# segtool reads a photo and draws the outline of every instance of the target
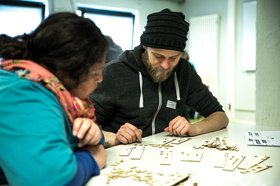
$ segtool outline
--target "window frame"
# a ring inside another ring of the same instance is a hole
[[[21,7],[36,8],[40,8],[42,13],[41,16],[41,20],[42,22],[45,18],[45,13],[46,9],[45,4],[41,2],[27,1],[18,1],[4,0],[0,0],[0,5],[5,5],[10,6]]]
[[[85,17],[84,16],[85,13],[94,14],[109,16],[124,17],[128,18],[132,18],[132,28],[131,43],[130,48],[132,49],[134,45],[134,40],[135,22],[135,15],[133,13],[125,11],[111,10],[105,9],[93,8],[91,7],[77,6],[77,10],[81,12],[81,16]]]

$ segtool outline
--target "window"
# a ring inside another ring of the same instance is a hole
[[[79,7],[78,5],[78,9],[81,13],[81,15],[94,21],[95,23],[101,30],[104,35],[108,35],[113,39],[116,44],[120,45],[123,50],[129,50],[133,48],[134,28],[135,16],[134,14],[130,12],[126,12],[110,10],[91,8]]]
[[[41,22],[45,17],[45,5],[43,2],[27,1],[18,1],[4,0],[0,0],[0,33],[2,34],[6,34],[10,36],[22,35],[24,33],[29,33],[35,29]]]

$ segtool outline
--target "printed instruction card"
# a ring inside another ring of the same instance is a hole
[[[280,131],[249,131],[245,134],[245,138],[247,145],[260,146],[279,146],[280,148]]]

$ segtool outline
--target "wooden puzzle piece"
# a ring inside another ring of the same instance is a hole
[[[181,152],[182,157],[181,160],[181,161],[196,162],[200,162],[202,158],[203,153],[201,152],[191,152],[189,153],[185,152]]]
[[[255,156],[254,158],[250,158],[249,160],[248,156],[238,167],[238,169],[242,169],[243,170],[248,169],[257,165],[258,165],[269,158],[269,156]]]
[[[230,171],[234,171],[238,166],[245,158],[245,156],[237,156],[231,155],[229,156],[228,157],[226,163],[223,169],[223,170]]]
[[[217,157],[216,160],[215,164],[214,162],[214,167],[217,168],[224,168],[228,157],[228,153],[223,153],[221,157]]]
[[[194,145],[193,148],[196,149],[204,149],[204,146],[200,145]]]
[[[145,146],[134,146],[131,153],[130,153],[129,157],[133,160],[140,160],[144,152],[145,148]]]
[[[181,138],[175,139],[175,140],[170,143],[172,144],[176,144],[177,145],[185,142],[189,140],[190,140],[190,138],[184,137],[185,138]]]
[[[239,172],[244,173],[252,172],[255,173],[260,172],[269,168],[271,168],[273,167],[268,165],[264,165],[258,164],[260,165],[257,165],[248,169],[246,169]]]
[[[131,147],[127,147],[120,152],[119,155],[120,156],[129,156],[133,149],[133,147],[129,146]]]
[[[176,140],[175,138],[165,138],[162,143],[161,145],[160,143],[160,148],[162,146],[166,146],[172,144],[170,143]]]
[[[164,149],[160,151],[160,165],[170,165],[172,160],[173,151],[168,149]]]
[[[184,176],[183,175],[179,175],[171,180],[165,183],[165,185],[176,186],[183,183],[189,179],[190,175],[189,174]]]
[[[219,150],[223,150],[238,151],[238,150],[237,146],[233,146],[229,144],[227,138],[225,137],[216,137],[214,140],[210,141],[206,140],[204,144],[202,144],[202,146],[210,148],[215,148]],[[194,148],[198,148],[196,145]]]
[[[218,138],[220,142],[220,146],[217,148],[220,150],[228,150],[229,148],[233,148],[232,147],[229,143],[226,137],[221,138],[220,136],[219,138]]]
[[[178,145],[183,143],[191,139],[192,138],[184,137],[167,137],[161,142],[163,143],[151,144],[145,144],[144,146],[158,147],[161,148],[166,147],[164,148],[174,147],[174,145]],[[143,144],[135,143],[134,142],[134,146],[143,146]]]
[[[173,186],[178,185],[181,183],[185,182],[192,175],[189,173],[184,173],[174,172],[172,171],[167,173],[161,172],[153,172],[149,170],[146,170],[140,169],[136,166],[128,167],[124,168],[124,167],[120,165],[122,163],[118,162],[117,163],[115,163],[119,165],[113,167],[106,175],[107,179],[107,183],[105,184],[109,185],[114,181],[120,179],[131,179],[136,182],[141,182],[145,184],[145,185],[158,186]]]

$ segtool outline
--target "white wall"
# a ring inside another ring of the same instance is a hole
[[[257,0],[257,55],[256,90],[256,124],[259,125],[276,126],[280,127],[280,118],[279,120],[280,112],[280,13],[279,9],[280,5],[280,0]]]
[[[211,14],[217,14],[221,16],[220,35],[220,56],[218,64],[220,82],[219,83],[219,94],[216,95],[227,113],[230,117],[230,121],[233,123],[248,123],[255,124],[255,96],[256,92],[255,85],[255,71],[245,72],[244,70],[241,57],[242,52],[242,33],[243,29],[242,20],[243,3],[249,1],[247,0],[195,0],[187,0],[183,8],[183,10],[188,17],[193,17]],[[229,104],[231,105],[231,109],[229,109]]]
[[[236,70],[235,74],[236,78],[235,85],[235,118],[236,122],[256,123],[255,122],[256,102],[255,98],[256,94],[256,90],[255,81],[256,75],[255,71],[247,71],[244,67],[244,63],[247,63],[243,59],[242,55],[246,55],[247,52],[250,53],[251,48],[249,47],[245,49],[242,47],[243,42],[242,38],[244,29],[250,29],[250,27],[244,28],[243,21],[243,13],[244,3],[252,1],[244,0],[237,0],[237,11],[236,18],[237,16],[236,29],[237,38],[236,47],[236,64],[235,68]],[[252,34],[256,32],[252,31]],[[254,47],[256,46],[252,46],[252,48]]]
[[[219,81],[218,84],[218,93],[215,95],[223,106],[224,110],[228,111],[228,105],[229,103],[227,99],[227,69],[229,65],[226,63],[228,63],[226,54],[227,50],[227,1],[223,0],[187,0],[182,9],[188,19],[192,17],[205,16],[205,15],[218,14],[220,17],[219,40],[220,42],[218,43],[219,47],[219,52],[218,63],[217,61],[218,66],[217,68]],[[203,51],[201,51],[201,55],[203,55]],[[187,42],[187,47],[189,47],[188,43]],[[190,24],[190,28],[191,30],[191,26]],[[191,59],[191,55],[190,53],[190,57]],[[207,63],[207,61],[204,62]]]
[[[146,19],[148,14],[159,11],[165,8],[169,8],[174,11],[180,11],[180,6],[178,3],[170,1],[150,0],[72,0],[73,4],[71,4],[71,0],[49,0],[49,5],[50,13],[54,12],[65,11],[71,11],[73,12],[76,8],[77,3],[83,4],[91,6],[102,6],[108,8],[116,8],[122,10],[131,10],[137,13],[139,18],[142,18],[138,20],[135,20],[136,27],[135,34],[135,39],[134,44],[135,46],[139,44],[140,42],[140,36],[144,30],[144,26],[146,25]]]
[[[183,4],[179,4],[171,1],[151,0],[73,0],[73,5],[70,4],[71,0],[49,0],[50,9],[50,13],[60,11],[73,11],[76,7],[76,3],[88,4],[89,5],[122,8],[137,11],[140,19],[138,21],[139,28],[137,34],[136,30],[135,44],[139,43],[140,36],[146,23],[146,18],[148,14],[155,12],[167,7],[175,11],[182,11],[186,16],[187,20],[191,17],[213,14],[218,14],[221,18],[220,26],[219,61],[218,73],[219,81],[217,97],[230,117],[231,122],[246,123],[254,123],[257,116],[257,123],[267,123],[271,117],[279,113],[279,86],[278,80],[280,80],[279,74],[279,53],[279,37],[270,37],[274,34],[279,34],[279,24],[270,25],[270,19],[275,22],[279,23],[279,15],[275,9],[280,6],[273,6],[272,2],[279,5],[279,0],[267,0],[265,1],[257,0],[258,11],[262,10],[261,16],[266,16],[261,23],[262,27],[258,26],[257,51],[257,71],[248,72],[244,71],[241,58],[242,50],[242,28],[243,30],[242,19],[243,3],[253,0],[188,0]],[[277,106],[271,106],[275,103],[278,103]],[[233,107],[229,110],[228,104]],[[272,29],[271,33],[266,29]],[[265,46],[260,43],[267,43]],[[272,15],[273,10],[275,15]]]

